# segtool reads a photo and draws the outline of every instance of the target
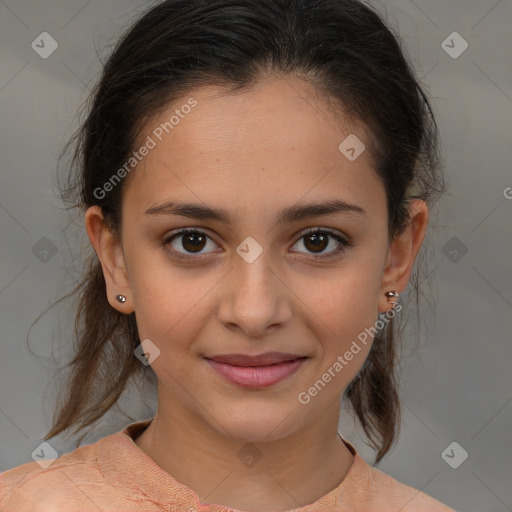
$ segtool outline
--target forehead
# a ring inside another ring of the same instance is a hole
[[[369,148],[368,134],[362,124],[352,122],[320,95],[313,85],[303,80],[288,78],[274,78],[258,82],[251,89],[229,94],[224,87],[209,86],[196,89],[174,102],[145,124],[139,140],[142,145],[150,137],[154,145],[129,177],[125,199],[139,211],[169,196],[192,200],[225,205],[226,199],[235,204],[259,204],[266,199],[272,202],[279,202],[279,194],[288,202],[295,202],[307,194],[309,199],[320,199],[328,192],[356,196],[383,186],[373,168],[370,151],[365,150],[352,162],[340,151],[339,146],[347,137],[355,135]]]

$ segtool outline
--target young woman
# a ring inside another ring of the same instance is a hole
[[[92,96],[88,116],[76,138],[75,167],[63,196],[84,208],[86,231],[95,253],[78,291],[81,298],[76,327],[78,345],[66,397],[46,440],[74,426],[76,432],[99,420],[116,402],[130,380],[153,371],[157,379],[157,414],[45,464],[27,463],[0,475],[2,511],[281,511],[448,512],[451,508],[371,467],[337,431],[342,397],[349,401],[380,461],[397,437],[400,410],[395,371],[401,294],[407,287],[427,228],[429,207],[443,183],[438,169],[437,134],[429,103],[402,54],[398,42],[375,12],[356,0],[168,0],[153,7],[124,36],[104,66],[103,75]]]

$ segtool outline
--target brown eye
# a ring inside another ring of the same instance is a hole
[[[325,229],[316,229],[303,233],[298,243],[302,242],[307,252],[313,255],[313,259],[319,259],[332,257],[342,252],[350,246],[349,242],[333,231]],[[331,246],[331,250],[325,250]],[[296,250],[293,252],[304,252]]]
[[[304,244],[307,249],[313,252],[322,252],[328,246],[329,240],[329,236],[323,233],[313,233],[304,237],[305,242]]]
[[[182,240],[181,242],[182,246],[186,251],[193,252],[199,252],[204,248],[206,240],[205,236],[199,233],[190,233],[182,236]]]
[[[189,229],[185,228],[165,238],[161,243],[169,252],[180,258],[193,258],[197,259],[201,256],[205,256],[212,252],[216,252],[217,244],[204,232],[194,229]],[[317,229],[305,232],[295,245],[299,244],[301,241],[304,246],[305,251],[294,250],[293,252],[305,252],[310,254],[313,259],[320,259],[332,257],[340,253],[350,247],[350,243],[341,236],[334,232],[327,229]],[[208,248],[208,244],[210,244],[211,251],[204,250]]]
[[[208,246],[208,242],[214,250],[216,245],[206,233],[197,230],[187,229],[183,229],[178,232],[168,237],[163,241],[163,245],[171,247],[170,252],[176,253],[180,256],[186,257],[190,254],[204,255],[209,251],[201,252]]]

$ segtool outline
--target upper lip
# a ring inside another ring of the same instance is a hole
[[[237,366],[251,367],[252,366],[265,366],[306,357],[291,353],[275,352],[267,352],[259,355],[253,356],[242,354],[224,354],[212,356],[207,358],[215,361],[232,365]]]

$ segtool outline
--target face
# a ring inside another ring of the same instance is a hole
[[[371,336],[362,344],[360,334],[375,324],[379,311],[389,310],[383,298],[384,291],[394,289],[391,278],[385,187],[374,169],[368,148],[355,159],[348,159],[338,147],[352,133],[369,147],[367,133],[325,104],[311,84],[291,78],[271,78],[257,84],[251,91],[234,95],[214,86],[197,89],[147,124],[140,140],[156,142],[127,180],[123,194],[122,221],[122,274],[113,285],[109,277],[109,295],[117,294],[123,280],[136,317],[141,341],[148,339],[161,351],[151,364],[159,380],[159,408],[193,417],[206,427],[246,442],[278,439],[338,411],[341,394],[360,369],[371,347]],[[285,362],[257,370],[246,362],[211,362],[222,355],[258,356],[270,352],[286,353],[295,362]],[[179,122],[167,133],[157,128],[170,119],[179,110]],[[181,108],[192,96],[197,102],[193,108]],[[197,207],[177,209],[183,203]]]

